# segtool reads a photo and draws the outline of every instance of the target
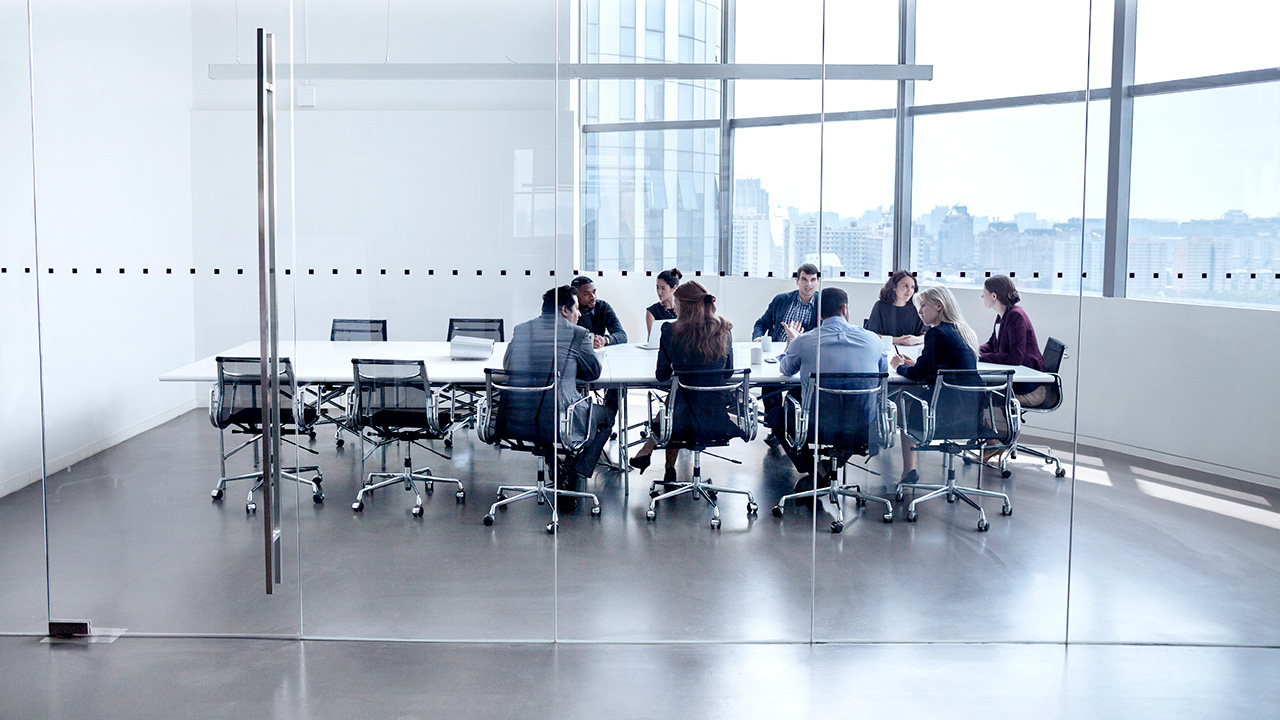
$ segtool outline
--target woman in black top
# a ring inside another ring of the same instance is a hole
[[[911,301],[917,290],[916,279],[904,269],[895,272],[881,290],[879,299],[875,304],[866,323],[866,329],[879,335],[892,337],[894,344],[901,345],[917,345],[923,342],[925,326]]]
[[[683,274],[676,268],[659,272],[655,287],[659,301],[646,309],[646,338],[650,332],[655,321],[676,319],[674,293]]]
[[[935,382],[938,371],[944,369],[977,370],[977,335],[966,322],[952,293],[946,287],[934,286],[921,291],[916,298],[919,317],[929,328],[924,335],[924,346],[916,360],[897,354],[890,357],[890,365],[899,374],[914,382],[929,385]],[[903,473],[900,481],[908,483],[919,481],[913,444],[907,433],[902,432]],[[931,398],[931,388],[925,388],[924,397]]]
[[[655,372],[656,379],[661,382],[668,382],[674,373],[724,370],[730,373],[733,369],[731,322],[715,314],[715,297],[696,281],[678,287],[673,294],[679,308],[676,322],[663,325]],[[680,398],[668,399],[676,404],[672,411],[673,422],[672,437],[680,437],[690,432],[691,425],[701,421],[714,422],[724,421],[724,406],[712,392],[698,392],[696,403],[685,403]],[[631,466],[643,472],[649,466],[655,445],[651,437],[630,461]],[[663,483],[676,481],[675,464],[679,449],[667,448]],[[698,379],[698,384],[720,383],[717,378]]]

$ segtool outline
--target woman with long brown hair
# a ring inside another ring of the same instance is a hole
[[[716,313],[715,298],[697,281],[680,284],[674,292],[678,316],[676,320],[662,327],[655,376],[659,382],[668,382],[674,373],[722,370],[733,371],[732,338],[732,323]],[[655,445],[651,437],[630,462],[631,466],[643,472],[649,466]],[[667,449],[663,483],[676,481],[675,465],[678,449]],[[689,412],[690,408],[675,408],[673,433],[678,434],[680,429],[696,412]]]

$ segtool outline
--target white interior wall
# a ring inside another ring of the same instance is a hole
[[[193,388],[157,386],[156,376],[174,364],[189,361],[193,347],[191,282],[182,275],[164,276],[158,268],[189,266],[191,258],[190,131],[190,9],[184,4],[53,2],[35,3],[32,15],[35,67],[35,156],[38,181],[37,230],[42,270],[39,297],[43,348],[45,445],[48,471],[56,471],[193,406]],[[39,462],[31,463],[28,448],[40,446],[29,429],[15,434],[25,448],[13,454],[23,465],[6,464],[2,485],[11,490],[39,477]],[[19,398],[28,395],[35,376],[29,372],[3,378]],[[6,86],[5,98],[16,95]]]

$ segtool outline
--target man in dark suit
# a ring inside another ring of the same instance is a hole
[[[556,411],[543,413],[543,397],[532,401],[539,407],[510,406],[507,412],[546,429],[545,437],[553,437],[555,418],[559,412],[584,396],[577,384],[595,380],[600,376],[601,366],[588,338],[587,330],[577,325],[579,315],[577,294],[567,284],[544,293],[541,315],[515,327],[502,367],[509,371],[534,373],[542,385],[559,373]],[[567,456],[560,469],[558,487],[577,491],[583,479],[592,475],[613,423],[614,410],[587,402],[580,430],[591,438],[580,450]],[[576,507],[576,498],[560,498],[561,510]],[[548,462],[554,462],[554,457],[547,457]]]

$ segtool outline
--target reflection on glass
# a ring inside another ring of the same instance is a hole
[[[1137,13],[1135,82],[1142,83],[1276,67],[1277,59],[1270,29],[1280,26],[1280,8],[1274,4],[1252,0],[1225,0],[1208,8],[1190,0],[1165,0],[1157,3],[1142,4]],[[1192,44],[1197,52],[1186,52]]]
[[[1280,307],[1280,141],[1280,84],[1267,84],[1139,98],[1135,99],[1127,293],[1131,297],[1241,306]]]

